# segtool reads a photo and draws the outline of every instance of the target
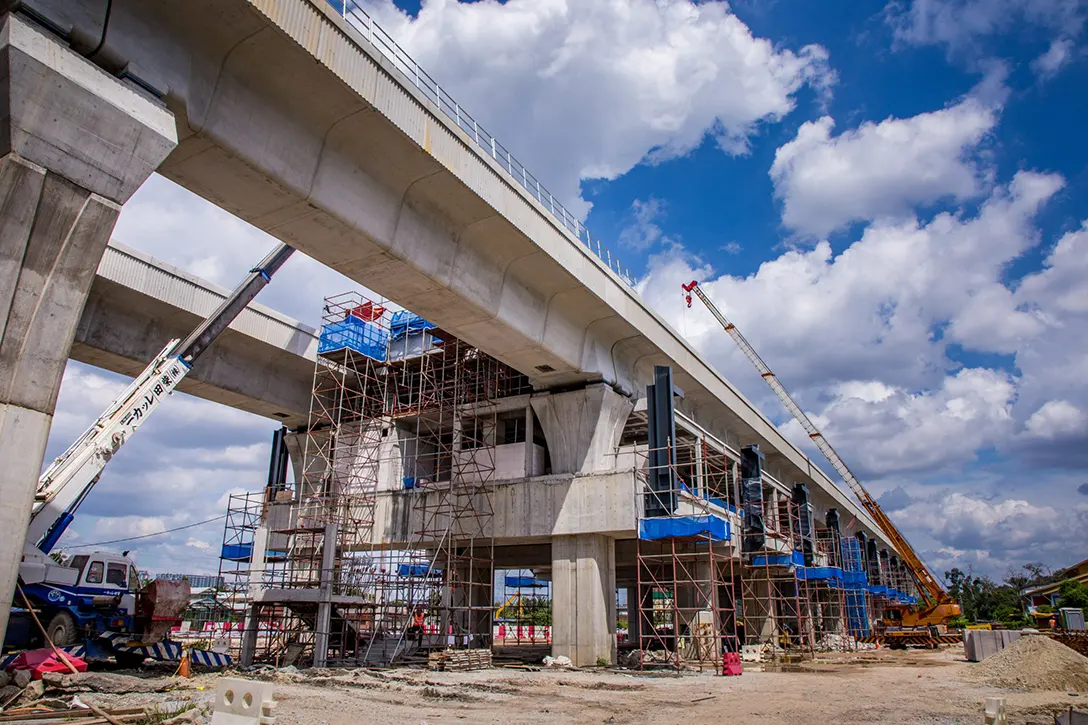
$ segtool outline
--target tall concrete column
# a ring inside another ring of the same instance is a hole
[[[304,432],[287,432],[284,437],[284,442],[288,452],[288,458],[296,490],[301,490],[303,481],[307,474],[304,465],[308,435]],[[311,466],[313,466],[313,460],[321,458],[314,453],[311,453]]]
[[[327,662],[331,630],[333,570],[335,566],[336,558],[337,524],[326,524],[324,531],[322,550],[322,562],[320,576],[320,589],[321,597],[318,603],[316,616],[313,658],[313,667],[318,668],[326,667]]]
[[[163,107],[92,65],[20,16],[9,14],[0,17],[0,119],[0,253],[0,461],[0,597],[11,602],[23,545],[23,540],[64,368],[91,283],[121,207],[178,143],[172,115]],[[0,606],[0,633],[6,628],[8,610]]]
[[[608,536],[597,534],[582,534],[567,536],[555,536],[552,540],[552,656],[566,655],[577,666],[594,665],[600,658],[614,664],[616,647],[615,630],[616,590],[615,575],[615,541]]]
[[[614,467],[614,453],[624,426],[635,404],[631,399],[617,393],[604,384],[595,384],[582,389],[555,394],[534,395],[530,402],[543,430],[549,451],[553,473],[588,473],[610,470]]]

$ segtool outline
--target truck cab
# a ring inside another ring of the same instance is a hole
[[[131,631],[136,610],[136,593],[139,587],[137,570],[130,559],[110,552],[97,551],[74,556],[63,566],[45,555],[25,557],[20,573],[30,605],[36,610],[50,640],[59,646],[70,645],[82,639],[86,633],[109,630]],[[24,623],[18,636],[10,625],[8,634],[25,646],[36,645],[41,633]]]
[[[138,573],[133,563],[128,558],[107,552],[94,552],[90,554],[80,554],[72,557],[67,566],[79,572],[75,588],[79,593],[96,597],[120,598],[119,608],[129,615],[135,614],[135,593],[139,587]]]

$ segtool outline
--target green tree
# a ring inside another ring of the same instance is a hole
[[[1060,585],[1058,605],[1060,607],[1079,608],[1083,610],[1088,610],[1088,586],[1081,582],[1074,580],[1066,580]]]
[[[1010,575],[1013,581],[1006,580],[1005,584],[998,584],[988,577],[982,576],[974,576],[955,567],[946,573],[950,594],[960,602],[964,617],[971,621],[1000,621],[1010,623],[1020,623],[1023,617],[1018,585],[1020,578],[1028,579],[1014,572]]]
[[[529,624],[536,626],[548,626],[552,624],[552,615],[551,600],[543,597],[534,597],[523,600],[523,610],[527,619]]]

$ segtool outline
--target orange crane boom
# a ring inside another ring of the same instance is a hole
[[[839,455],[803,411],[752,346],[734,325],[718,309],[697,284],[697,280],[682,286],[690,308],[693,294],[699,298],[756,368],[758,372],[828,460],[899,554],[914,579],[925,602],[925,610],[954,603],[949,595],[932,575],[906,539],[850,470]]]

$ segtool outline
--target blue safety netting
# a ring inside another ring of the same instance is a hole
[[[847,537],[842,539],[841,544],[844,567],[842,588],[844,592],[849,631],[859,636],[869,636],[869,629],[866,595],[868,587],[867,578],[862,566],[862,554],[859,541],[854,537]]]
[[[730,540],[731,534],[731,528],[729,522],[717,516],[712,515],[678,516],[639,519],[639,538],[645,540],[654,540],[708,536],[711,540],[720,541]]]
[[[348,316],[344,320],[323,326],[320,332],[318,354],[323,354],[344,349],[351,349],[375,360],[383,362],[387,359],[389,337],[389,333],[376,325],[353,316]]]

